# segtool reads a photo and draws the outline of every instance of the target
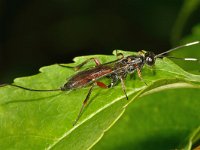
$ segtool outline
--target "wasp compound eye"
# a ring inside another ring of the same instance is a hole
[[[154,65],[155,63],[155,54],[151,52],[148,52],[145,57],[146,64],[150,66]]]

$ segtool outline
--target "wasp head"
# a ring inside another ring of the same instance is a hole
[[[156,57],[155,59],[155,54],[152,52],[146,52],[144,58],[145,56],[145,63],[150,66],[153,66],[155,63]]]

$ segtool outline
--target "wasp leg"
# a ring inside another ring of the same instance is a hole
[[[96,81],[97,86],[98,86],[102,88],[108,88],[108,86],[102,82]]]
[[[124,56],[122,53],[118,53],[117,49],[116,51],[115,49],[117,59],[121,59],[125,57]]]
[[[73,124],[73,127],[75,125],[80,118],[83,111],[85,107],[86,106],[92,91],[94,86],[95,86],[95,84],[91,84],[93,85],[91,86],[87,95],[84,101],[83,102],[82,106],[79,112],[78,116]],[[109,88],[112,86],[108,86],[102,82],[96,81],[95,80],[96,85],[102,88]],[[111,80],[114,82],[113,84],[117,83],[116,82],[116,80]]]
[[[138,67],[136,68],[137,70],[138,75],[142,82],[144,82],[147,87],[147,83],[143,80],[141,72],[141,71]]]
[[[77,71],[86,64],[92,60],[95,62],[96,66],[100,65],[101,64],[99,60],[96,58],[92,58],[85,60],[85,61],[78,65],[74,67],[62,65],[63,64],[58,64],[59,66],[69,68],[74,68],[75,71]]]
[[[88,59],[83,62],[75,67],[73,68],[77,71],[78,70],[86,64],[92,60],[95,62],[96,66],[100,65],[101,64],[99,60],[96,58],[91,58],[89,59]]]
[[[110,88],[116,85],[118,81],[118,77],[115,75],[111,75],[111,82],[108,86],[108,88]]]
[[[85,107],[86,106],[92,91],[95,85],[96,84],[92,84],[92,86],[91,86],[85,99],[83,102],[82,106],[76,119],[73,124],[73,126],[77,123],[80,118]]]
[[[128,100],[128,95],[127,97],[126,89],[124,81],[124,78],[120,77],[121,82],[122,86],[122,89],[125,95],[127,100]]]

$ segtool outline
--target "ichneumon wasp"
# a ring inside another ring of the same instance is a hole
[[[166,56],[164,55],[168,53],[184,47],[186,47],[200,43],[200,41],[195,41],[197,42],[194,42],[179,46],[171,49],[162,53],[156,55],[152,52],[143,50],[138,52],[138,54],[124,57],[125,56],[121,53],[117,53],[117,50],[116,53],[117,59],[113,61],[102,64],[100,62],[97,58],[91,58],[86,60],[74,68],[75,70],[79,70],[79,69],[90,61],[94,61],[96,65],[95,67],[85,70],[79,72],[69,78],[68,80],[61,88],[57,89],[41,90],[28,88],[13,84],[6,84],[0,85],[1,86],[12,86],[26,90],[31,91],[40,92],[61,91],[67,91],[85,87],[90,86],[89,90],[84,101],[77,117],[73,125],[75,125],[79,119],[90,97],[92,91],[95,86],[98,86],[102,88],[110,88],[114,86],[119,82],[117,81],[121,81],[121,83],[122,89],[127,100],[128,100],[128,97],[126,93],[126,90],[124,81],[127,75],[127,74],[131,74],[137,71],[137,73],[140,79],[146,84],[143,80],[141,73],[141,70],[145,64],[149,66],[153,66],[154,65],[157,58],[161,58]],[[182,58],[167,56],[165,57],[191,61],[199,61],[199,59],[193,58]],[[111,79],[111,81],[109,85],[104,84],[104,83],[99,81],[102,77],[107,77]],[[63,67],[67,67],[68,66],[59,65]]]

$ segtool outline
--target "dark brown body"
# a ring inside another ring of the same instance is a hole
[[[200,41],[196,41],[196,42],[186,44],[169,50],[160,54],[156,55],[152,52],[148,52],[143,50],[139,52],[138,51],[138,55],[123,57],[125,56],[121,53],[117,53],[117,49],[116,52],[117,60],[103,64],[100,63],[97,58],[90,58],[86,60],[80,64],[74,67],[75,70],[79,70],[81,67],[87,63],[92,60],[96,63],[96,67],[88,69],[88,70],[81,71],[72,76],[66,83],[65,85],[58,89],[41,90],[28,88],[21,86],[13,84],[6,84],[0,85],[0,87],[8,85],[30,91],[42,92],[59,91],[64,91],[71,90],[84,87],[89,85],[89,89],[78,115],[73,125],[75,125],[79,119],[89,99],[93,89],[96,85],[102,88],[108,88],[112,87],[117,84],[119,80],[121,81],[122,89],[127,100],[128,100],[128,95],[126,94],[126,90],[124,80],[127,74],[131,74],[135,71],[137,71],[139,78],[147,85],[143,79],[142,80],[141,71],[142,67],[146,64],[150,66],[152,66],[155,64],[156,58],[160,58],[164,57],[164,55],[169,53],[170,52],[180,48],[200,43]],[[105,85],[103,82],[97,81],[104,77],[108,77],[112,80],[111,81],[109,85]],[[186,58],[177,58],[179,59],[186,60],[199,61],[198,59]],[[121,56],[121,58],[118,57]]]
[[[112,69],[110,66],[103,65],[99,65],[101,66],[98,66],[94,68],[82,71],[79,72],[70,78],[64,86],[64,89],[67,90],[81,88],[86,86],[90,84],[96,80],[97,80],[102,77],[106,76],[111,73],[112,73],[113,70]]]
[[[135,71],[136,67],[137,67],[141,68],[143,64],[143,58],[139,56],[129,56],[115,61],[104,64],[99,65],[93,68],[87,70],[81,71],[76,74],[69,79],[66,84],[62,87],[60,88],[64,91],[67,90],[71,90],[84,87],[87,86],[101,78],[107,76],[111,77],[112,81],[110,86],[111,86],[115,85],[118,80],[118,77],[126,78],[127,73],[131,73]]]

